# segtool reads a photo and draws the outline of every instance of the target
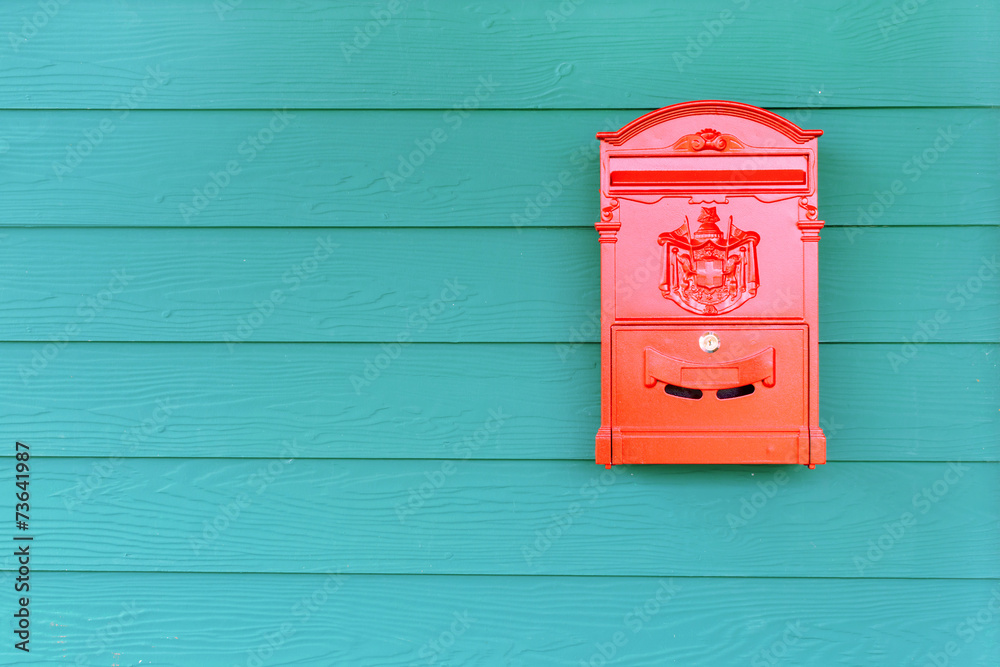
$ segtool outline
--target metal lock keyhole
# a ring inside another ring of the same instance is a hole
[[[717,335],[712,332],[707,332],[699,338],[699,346],[704,352],[713,353],[719,349],[720,345],[720,341]]]

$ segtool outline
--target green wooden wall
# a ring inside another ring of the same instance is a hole
[[[0,475],[12,513],[14,440],[32,446],[32,653],[20,653],[5,622],[0,663],[33,665],[887,665],[1000,665],[1000,160],[1000,13],[996,2],[704,0],[696,3],[566,0],[460,2],[273,0],[39,0],[2,3],[0,78]],[[831,462],[824,467],[596,467],[591,459],[599,412],[597,144],[593,135],[672,102],[707,98],[733,99],[770,108],[807,128],[821,128],[821,406]],[[12,619],[17,560],[2,548],[0,614]]]

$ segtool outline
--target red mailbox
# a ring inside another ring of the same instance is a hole
[[[817,130],[804,130],[778,115],[750,105],[724,101],[699,101],[672,105],[644,115],[615,132],[600,132],[601,218],[596,224],[601,250],[602,419],[596,438],[597,464],[796,463],[810,466],[825,463],[825,437],[818,422],[818,233],[825,223],[817,219]]]

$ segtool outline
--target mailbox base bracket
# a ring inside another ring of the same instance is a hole
[[[644,464],[808,464],[809,460],[799,459],[799,432],[720,432],[710,433],[700,432],[622,433],[621,457],[630,463]],[[732,443],[737,438],[742,446],[735,452]]]
[[[629,433],[616,428],[602,427],[596,437],[596,463],[607,468],[627,462],[631,464],[802,464],[811,468],[826,463],[826,436],[821,428],[801,429],[797,432],[773,431],[750,433],[743,431],[721,431],[710,433],[702,431],[676,431]],[[742,446],[735,452],[731,443],[737,437]]]

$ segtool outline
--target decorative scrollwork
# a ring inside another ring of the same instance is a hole
[[[695,152],[706,150],[712,150],[723,152],[742,149],[744,146],[734,135],[722,133],[712,128],[704,128],[697,133],[683,136],[671,146],[676,150],[689,150]]]
[[[615,198],[611,198],[609,204],[609,205],[602,208],[601,217],[603,221],[607,222],[612,220],[615,210],[619,208],[619,201]]]
[[[599,243],[615,243],[617,240],[617,233],[621,226],[621,220],[614,221],[615,212],[619,207],[619,201],[615,198],[611,198],[608,205],[602,208],[601,213],[601,220],[594,224],[599,234]]]
[[[799,206],[804,209],[807,220],[817,220],[818,214],[817,207],[810,205],[807,197],[801,197],[798,201]]]

